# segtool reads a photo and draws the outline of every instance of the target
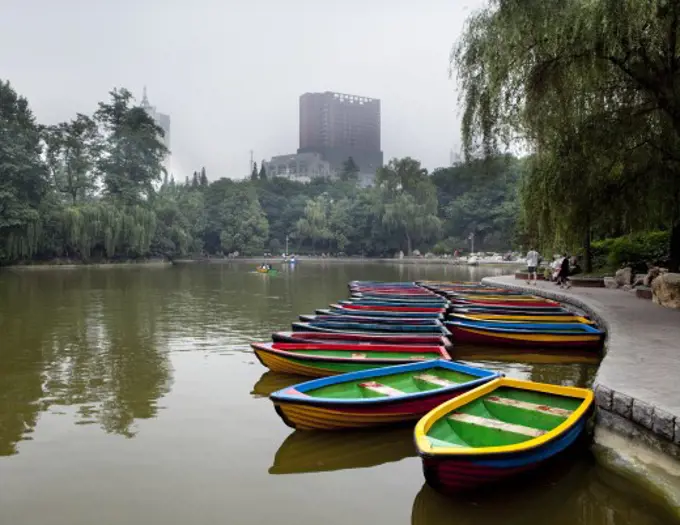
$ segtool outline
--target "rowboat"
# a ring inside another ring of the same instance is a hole
[[[355,298],[348,300],[340,300],[337,304],[341,306],[344,306],[348,304],[353,304],[369,306],[375,305],[378,306],[395,306],[418,307],[436,307],[445,308],[449,306],[449,300],[443,299],[436,301],[429,300],[419,301],[413,301],[394,299],[393,300],[387,299],[367,299]]]
[[[370,310],[371,309],[359,310],[347,309],[336,304],[332,304],[330,309],[323,309],[323,314],[336,315],[345,315],[354,316],[358,315],[376,317],[388,317],[397,318],[401,317],[410,318],[416,318],[414,317],[437,319],[442,317],[445,310],[441,309],[432,312],[428,311],[419,311],[415,310],[402,312],[398,311]]]
[[[283,442],[276,453],[268,474],[278,475],[333,471],[349,469],[367,468],[398,461],[408,457],[416,457],[416,452],[413,443],[413,428],[383,428],[371,431],[319,432],[293,431]]]
[[[415,303],[419,305],[421,303],[432,303],[433,306],[437,306],[449,303],[446,298],[436,295],[426,296],[408,297],[396,295],[375,295],[359,293],[352,293],[349,299],[353,302],[358,303],[369,301],[391,304],[397,303],[397,305],[403,303],[407,306],[409,306]]]
[[[276,411],[286,424],[299,430],[329,430],[354,429],[403,423],[416,420],[441,403],[498,377],[498,373],[447,361],[436,360],[432,361],[367,370],[309,381],[274,392],[270,397],[274,404]]]
[[[541,300],[515,300],[493,299],[486,300],[474,299],[458,299],[452,298],[451,303],[453,307],[460,306],[489,306],[512,307],[518,307],[523,308],[528,307],[541,308],[560,307],[559,303],[553,301]]]
[[[444,347],[417,345],[306,343],[251,343],[254,353],[263,365],[273,371],[284,373],[316,377],[322,377],[373,368],[436,359],[450,360],[450,356]]]
[[[507,305],[485,304],[475,303],[466,303],[464,304],[457,304],[453,305],[452,310],[457,312],[464,310],[471,310],[491,312],[516,313],[540,312],[538,313],[550,312],[554,313],[557,312],[561,313],[566,311],[562,306],[538,306],[518,305],[515,303],[509,306]]]
[[[404,333],[434,333],[444,335],[450,335],[449,331],[439,320],[435,320],[434,324],[428,325],[415,325],[401,324],[397,325],[383,324],[353,323],[349,322],[339,323],[324,321],[304,323],[302,322],[293,322],[292,327],[293,331],[333,331],[338,332],[347,331],[351,332]]]
[[[509,345],[527,347],[591,348],[596,349],[601,348],[604,342],[605,332],[590,324],[570,323],[508,323],[477,321],[448,321],[444,323],[451,332],[454,343]]]
[[[299,331],[297,332],[277,332],[272,335],[272,341],[277,342],[297,343],[314,342],[338,343],[347,344],[364,344],[368,343],[402,345],[414,345],[443,346],[449,348],[452,344],[449,338],[436,334],[385,334],[341,332],[307,332]]]
[[[463,489],[471,489],[503,480],[538,467],[566,451],[584,435],[593,405],[593,394],[591,390],[503,378],[499,378],[446,402],[429,412],[415,426],[416,447],[423,462],[423,470],[427,484],[442,492],[453,492]]]
[[[383,316],[371,317],[368,312],[366,315],[343,315],[321,314],[312,315],[308,314],[303,314],[299,316],[300,320],[306,322],[329,322],[343,325],[347,323],[378,324],[385,324],[398,325],[402,324],[411,325],[434,325],[440,320],[436,318],[400,317],[393,317]]]
[[[447,318],[452,321],[479,321],[494,322],[517,323],[575,323],[594,324],[593,321],[586,317],[571,313],[551,315],[514,315],[492,314],[472,314],[452,313]]]
[[[412,313],[416,312],[421,313],[439,314],[445,311],[445,308],[437,306],[431,307],[394,306],[371,305],[351,304],[346,304],[342,306],[334,304],[330,307],[347,310],[358,311],[380,311],[396,313]]]

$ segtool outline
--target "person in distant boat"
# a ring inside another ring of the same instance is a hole
[[[536,250],[532,249],[526,255],[528,273],[527,276],[527,284],[531,284],[530,282],[533,274],[533,281],[535,286],[537,283],[537,271],[539,260],[539,254]]]

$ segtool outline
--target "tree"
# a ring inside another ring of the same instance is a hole
[[[95,120],[104,132],[104,153],[98,164],[98,168],[102,172],[105,192],[109,197],[126,205],[134,205],[141,204],[152,196],[154,192],[153,184],[160,181],[163,170],[162,163],[168,151],[162,141],[163,131],[146,112],[143,108],[131,106],[132,96],[130,92],[124,89],[115,89],[110,92],[111,99],[109,103],[99,102],[99,108],[95,114]]]
[[[200,186],[203,187],[207,187],[209,184],[208,178],[207,178],[205,166],[201,168],[200,177]]]
[[[599,211],[613,207],[623,212],[628,231],[663,224],[671,231],[670,264],[674,270],[680,266],[680,127],[680,100],[674,87],[680,72],[677,35],[680,5],[665,0],[637,1],[586,0],[491,0],[489,6],[472,17],[452,57],[463,88],[464,113],[462,128],[466,155],[472,155],[479,146],[486,155],[497,150],[499,143],[509,143],[519,138],[535,155],[523,201],[541,222],[538,232],[544,242],[574,243],[573,237],[579,237],[587,255],[591,234],[612,223],[612,214]],[[562,232],[573,232],[569,239],[560,239],[551,210],[560,210]],[[631,187],[640,191],[630,200]],[[625,190],[618,195],[611,191],[616,188]],[[586,184],[581,170],[586,167]]]
[[[194,171],[193,173],[191,186],[194,190],[195,189],[199,187],[199,177],[198,172]]]
[[[40,157],[40,131],[26,99],[19,97],[9,83],[0,80],[0,260],[31,256],[37,251],[41,225],[39,208],[48,188],[47,171]]]
[[[100,160],[103,146],[97,125],[89,116],[78,114],[76,118],[71,121],[44,128],[42,133],[45,146],[45,158],[53,180],[54,186],[58,192],[68,195],[72,204],[90,197],[96,189],[99,175],[97,171],[97,166]]]
[[[265,167],[265,161],[263,160],[260,166],[259,176],[259,180],[267,180],[267,175]]]
[[[251,175],[251,180],[253,181],[257,181],[258,179],[258,173],[257,166],[256,162],[253,162],[253,165]]]
[[[297,221],[296,228],[296,237],[302,241],[310,239],[313,253],[315,251],[316,243],[320,241],[329,241],[332,237],[329,227],[329,221],[330,201],[326,195],[321,195],[307,202],[305,209],[304,216]]]
[[[383,225],[390,231],[402,236],[406,243],[406,248],[408,255],[412,253],[413,242],[425,241],[434,237],[440,232],[441,222],[437,215],[437,202],[436,189],[429,178],[426,170],[422,168],[419,162],[411,158],[407,157],[402,159],[393,159],[385,166],[380,168],[377,173],[377,181],[380,191],[381,220]]]
[[[348,181],[357,182],[360,170],[356,163],[351,155],[343,164],[342,169],[340,173],[340,179],[344,181]]]

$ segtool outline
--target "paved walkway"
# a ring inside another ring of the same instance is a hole
[[[527,286],[525,282],[511,276],[485,278],[484,283],[526,290],[536,294],[557,299],[584,309],[606,328],[608,333],[607,352],[598,372],[596,380],[596,397],[598,406],[634,422],[650,430],[655,434],[680,445],[680,311],[663,308],[648,300],[640,299],[630,292],[600,288],[573,288],[564,291],[552,283],[538,281],[538,286]]]

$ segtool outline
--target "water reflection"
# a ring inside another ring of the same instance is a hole
[[[672,515],[665,512],[661,506],[648,500],[625,485],[620,478],[595,467],[591,458],[569,463],[562,462],[548,471],[544,470],[532,480],[490,492],[455,498],[443,496],[426,485],[422,487],[413,504],[411,520],[412,525],[468,525],[524,525],[528,524],[573,525],[666,525],[677,522]]]
[[[386,430],[335,432],[295,431],[288,436],[276,452],[273,464],[269,470],[269,474],[295,474],[309,472],[317,472],[374,467],[382,464],[399,461],[407,457],[414,457],[416,453],[413,441],[413,429],[409,427]]]
[[[312,378],[299,376],[276,373],[277,372],[268,371],[264,373],[253,387],[251,394],[255,397],[267,397],[272,393],[298,383],[310,380]]]

